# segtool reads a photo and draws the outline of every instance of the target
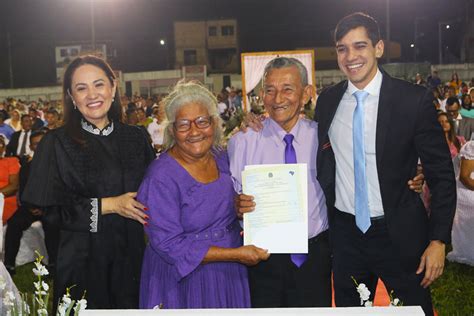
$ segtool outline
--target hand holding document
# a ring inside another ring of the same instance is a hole
[[[252,244],[261,248],[268,249],[270,253],[308,253],[308,229],[307,164],[276,164],[274,165],[248,165],[242,173],[243,194],[254,195],[256,205],[255,211],[244,214],[244,245]]]

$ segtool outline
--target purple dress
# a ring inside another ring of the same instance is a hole
[[[140,308],[149,309],[161,304],[163,308],[171,309],[182,308],[237,308],[250,307],[250,300],[247,276],[247,269],[244,265],[234,262],[216,262],[201,264],[210,246],[233,248],[241,246],[240,228],[233,206],[233,186],[228,165],[226,152],[217,152],[215,157],[219,172],[219,178],[213,182],[206,184],[196,181],[176,160],[166,153],[163,154],[151,164],[138,192],[138,200],[149,208],[149,217],[148,226],[145,230],[150,241],[145,251],[140,286]]]

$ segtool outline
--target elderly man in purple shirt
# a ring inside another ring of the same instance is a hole
[[[261,164],[278,164],[290,162],[285,152],[290,151],[298,163],[306,163],[308,168],[308,256],[284,254],[272,254],[268,261],[262,262],[249,269],[251,301],[253,307],[331,307],[331,265],[327,231],[328,227],[327,211],[324,194],[316,178],[316,158],[318,143],[317,123],[300,117],[301,108],[311,99],[312,86],[308,84],[307,70],[299,60],[292,58],[280,57],[268,62],[264,72],[262,96],[265,108],[270,117],[263,122],[263,128],[259,131],[250,130],[246,133],[238,133],[231,138],[228,145],[228,151],[235,190],[241,194],[241,173],[246,165]],[[254,210],[253,198],[247,195],[239,194],[236,204],[239,214]]]

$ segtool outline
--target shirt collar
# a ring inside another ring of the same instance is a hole
[[[298,139],[301,139],[297,136],[299,135],[301,122],[301,118],[298,118],[298,120],[295,125],[291,130],[289,133],[284,130],[280,125],[271,118],[266,118],[266,122],[268,119],[269,123],[268,125],[270,134],[273,138],[275,142],[279,145],[284,142],[283,138],[284,140],[285,135],[290,134],[294,135],[294,140],[292,140],[296,143],[299,143]]]
[[[378,68],[375,76],[363,90],[369,93],[369,95],[375,96],[379,96],[383,78],[382,74]],[[348,85],[347,92],[352,95],[355,92],[360,90],[350,81],[349,80]]]
[[[106,136],[110,135],[113,131],[114,129],[114,125],[113,121],[111,121],[102,129],[100,129],[93,124],[84,119],[81,119],[81,125],[83,129],[84,130],[90,133],[95,135]]]

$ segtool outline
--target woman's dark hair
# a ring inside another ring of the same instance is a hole
[[[447,131],[448,140],[452,143],[453,143],[457,150],[459,152],[461,148],[461,144],[458,139],[456,135],[455,129],[455,125],[453,120],[451,119],[450,118],[447,113],[443,112],[439,112],[441,113],[438,113],[438,120],[439,118],[439,117],[444,116],[446,117],[450,125],[450,129],[448,133]]]
[[[334,41],[336,42],[340,40],[348,33],[352,30],[360,27],[364,27],[374,47],[381,39],[379,27],[377,21],[372,17],[365,13],[361,12],[357,12],[344,17],[340,20],[337,25],[334,34]]]
[[[80,56],[71,61],[71,62],[66,69],[64,74],[62,90],[63,97],[64,119],[64,125],[67,133],[73,140],[82,145],[85,143],[81,131],[81,124],[82,114],[76,108],[75,110],[71,94],[71,90],[72,78],[75,72],[80,66],[87,65],[92,65],[97,67],[104,71],[110,82],[113,86],[116,77],[110,66],[102,59],[96,56],[90,55],[86,55],[84,56]],[[109,120],[118,122],[122,122],[123,120],[122,110],[120,102],[120,96],[118,87],[117,87],[113,101],[108,113]]]

